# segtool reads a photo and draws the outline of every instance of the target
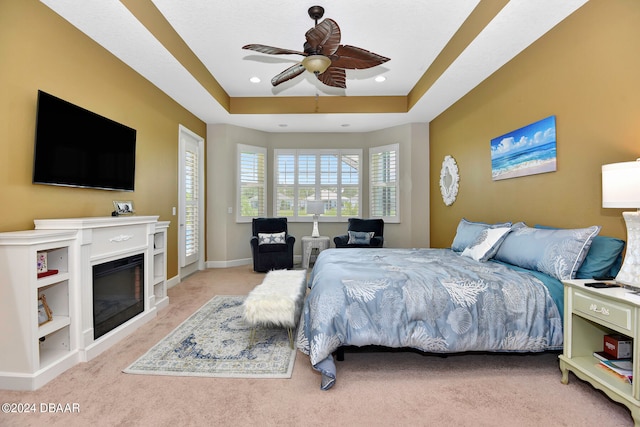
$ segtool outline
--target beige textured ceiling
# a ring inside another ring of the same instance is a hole
[[[327,0],[322,2],[293,0],[108,0],[40,0],[45,4],[207,123],[226,123],[271,132],[364,132],[414,122],[429,122],[520,52],[584,4],[587,0],[369,0]],[[267,55],[240,49],[245,44],[256,43],[303,51],[304,33],[315,24],[306,11],[317,3],[325,8],[324,18],[333,18],[340,26],[343,44],[357,46],[391,58],[388,62],[368,70],[347,70],[347,90],[325,86],[308,72],[276,87],[270,84],[271,77],[302,59],[296,55]],[[248,81],[254,76],[261,80],[258,84]],[[375,82],[377,76],[386,77],[384,82]]]

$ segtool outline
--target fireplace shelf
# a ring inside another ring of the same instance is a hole
[[[165,307],[169,304],[169,299],[167,295],[166,265],[167,259],[166,249],[167,245],[167,232],[170,222],[168,221],[159,221],[156,225],[153,240],[154,247],[153,252],[153,288],[155,299],[155,305],[157,309],[161,309]]]
[[[76,233],[72,231],[31,231],[0,233],[0,322],[3,326],[3,332],[0,336],[0,381],[5,389],[32,390],[43,385],[78,362],[78,344],[73,329],[73,309],[76,299],[73,275],[69,273],[73,267],[73,249]],[[38,307],[41,295],[45,297],[46,303],[50,310],[50,317]],[[38,278],[39,270],[57,273]]]

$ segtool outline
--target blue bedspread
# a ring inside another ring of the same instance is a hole
[[[309,278],[310,292],[305,301],[298,334],[298,349],[309,355],[312,366],[322,374],[321,389],[329,389],[335,382],[337,372],[331,354],[340,346],[378,345],[396,348],[407,347],[434,353],[449,353],[470,351],[533,352],[562,349],[562,316],[547,287],[552,286],[562,289],[561,283],[554,279],[545,284],[533,275],[493,262],[481,263],[462,256],[448,249],[354,249],[329,249],[321,252]]]

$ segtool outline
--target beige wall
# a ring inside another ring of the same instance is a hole
[[[229,125],[208,125],[207,140],[207,157],[208,161],[207,178],[208,193],[207,222],[207,260],[209,266],[220,267],[245,262],[252,257],[249,242],[251,234],[251,223],[236,223],[236,144],[246,144],[268,148],[268,214],[272,216],[273,176],[273,150],[277,148],[363,148],[363,217],[368,216],[368,147],[399,143],[401,156],[400,163],[402,174],[400,183],[401,195],[401,224],[385,224],[385,245],[391,247],[428,247],[429,239],[428,219],[429,215],[428,174],[428,126],[424,124],[409,124],[371,133],[335,133],[317,134],[295,133],[266,133]],[[301,255],[300,237],[311,234],[312,222],[291,222],[288,229],[297,239],[294,249],[295,254]],[[332,237],[346,232],[346,222],[336,223],[320,222],[320,234]],[[228,207],[233,207],[234,213],[228,214]]]
[[[168,276],[177,275],[177,217],[171,216],[171,208],[177,205],[177,183],[178,123],[208,138],[207,261],[226,263],[251,257],[247,241],[251,225],[235,223],[235,214],[226,213],[229,206],[235,210],[235,144],[242,143],[267,147],[271,158],[274,147],[366,147],[401,142],[402,180],[401,224],[388,224],[386,234],[387,246],[406,247],[449,245],[460,217],[486,221],[515,220],[564,226],[603,225],[603,234],[626,237],[620,210],[600,208],[600,164],[640,158],[640,104],[636,98],[640,90],[640,28],[640,2],[629,0],[592,0],[427,126],[423,124],[406,125],[366,134],[268,134],[227,125],[206,125],[143,78],[36,0],[22,0],[0,4],[0,148],[0,187],[4,208],[0,214],[0,231],[31,229],[35,218],[109,215],[114,199],[133,200],[138,213],[170,220]],[[135,193],[128,193],[31,185],[36,93],[39,88],[139,130]],[[553,173],[495,182],[491,181],[489,140],[550,115],[557,117],[558,171]],[[446,208],[440,199],[438,183],[441,160],[448,153],[456,158],[462,174],[458,202]],[[320,224],[322,234],[333,236],[345,231],[344,224]],[[310,223],[291,224],[295,236],[309,235]],[[367,214],[368,190],[365,173],[363,213]]]
[[[449,247],[461,217],[482,221],[524,220],[531,225],[539,223],[563,227],[578,227],[600,224],[603,228],[600,234],[626,238],[626,231],[620,209],[601,209],[601,164],[634,160],[640,156],[640,14],[640,2],[627,0],[592,0],[430,123],[431,161],[431,245],[435,247]],[[489,140],[551,115],[556,115],[557,143],[557,172],[492,182]],[[439,189],[439,174],[443,157],[448,154],[456,159],[460,172],[460,189],[457,201],[448,208],[442,202]]]
[[[206,125],[150,83],[37,0],[21,0],[0,2],[0,152],[0,192],[3,208],[0,212],[0,232],[34,228],[33,219],[93,216],[108,216],[113,209],[112,200],[132,200],[137,213],[143,215],[159,215],[161,220],[171,221],[168,237],[168,277],[177,276],[177,216],[172,216],[172,207],[177,205],[178,125],[182,124],[197,134],[205,136]],[[135,192],[121,192],[33,185],[31,181],[37,93],[38,88],[138,130]]]

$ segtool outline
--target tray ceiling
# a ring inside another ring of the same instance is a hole
[[[584,4],[588,0],[490,0],[434,0],[417,2],[413,0],[334,0],[302,2],[295,0],[260,2],[245,0],[212,1],[208,0],[123,0],[119,1],[41,0],[46,5],[132,68],[206,123],[225,123],[270,132],[365,132],[413,122],[429,122],[532,43]],[[303,51],[304,33],[315,24],[306,11],[317,3],[325,8],[324,18],[333,18],[341,28],[342,43],[360,47],[390,58],[388,62],[367,70],[347,70],[347,89],[324,86],[309,72],[276,87],[269,83],[272,77],[302,59],[295,55],[268,55],[240,49],[246,44],[255,43]],[[261,80],[252,84],[252,76]]]

